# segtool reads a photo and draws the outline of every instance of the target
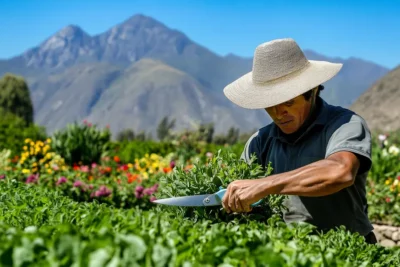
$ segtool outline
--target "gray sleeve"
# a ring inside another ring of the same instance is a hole
[[[258,153],[257,147],[258,148],[256,139],[258,135],[259,132],[258,131],[252,135],[248,140],[245,145],[242,153],[240,159],[242,159],[246,161],[248,163],[250,162],[251,154],[256,153]]]
[[[330,125],[331,135],[327,145],[326,152],[325,156],[326,158],[334,153],[341,151],[347,151],[352,152],[356,154],[360,161],[360,167],[359,174],[369,170],[372,164],[371,155],[371,150],[372,146],[371,139],[371,134],[369,129],[366,123],[360,116],[356,115],[351,116],[345,116],[348,118],[342,118],[335,122]]]

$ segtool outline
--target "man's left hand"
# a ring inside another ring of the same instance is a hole
[[[228,213],[233,212],[243,213],[244,212],[250,212],[252,209],[251,205],[259,200],[263,197],[262,187],[260,185],[260,180],[255,179],[253,180],[236,180],[229,184],[224,196],[222,200],[222,204],[224,208]]]

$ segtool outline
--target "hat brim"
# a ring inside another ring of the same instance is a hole
[[[257,84],[252,81],[252,72],[247,73],[225,87],[223,91],[227,98],[238,106],[248,109],[262,109],[274,106],[288,101],[333,78],[340,70],[342,68],[342,64],[323,61],[318,61],[308,60],[309,64],[301,70],[275,80],[262,84]]]

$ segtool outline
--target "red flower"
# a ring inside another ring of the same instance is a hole
[[[388,197],[386,199],[387,204],[388,203],[392,200]]]
[[[114,156],[114,161],[118,163],[120,162],[120,158],[118,156]]]

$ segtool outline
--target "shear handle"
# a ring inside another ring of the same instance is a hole
[[[217,195],[222,202],[222,200],[224,195],[227,189],[225,189],[222,187],[219,188],[220,190],[214,194]],[[256,202],[250,205],[253,207],[258,206],[262,201],[263,200],[260,200]]]

